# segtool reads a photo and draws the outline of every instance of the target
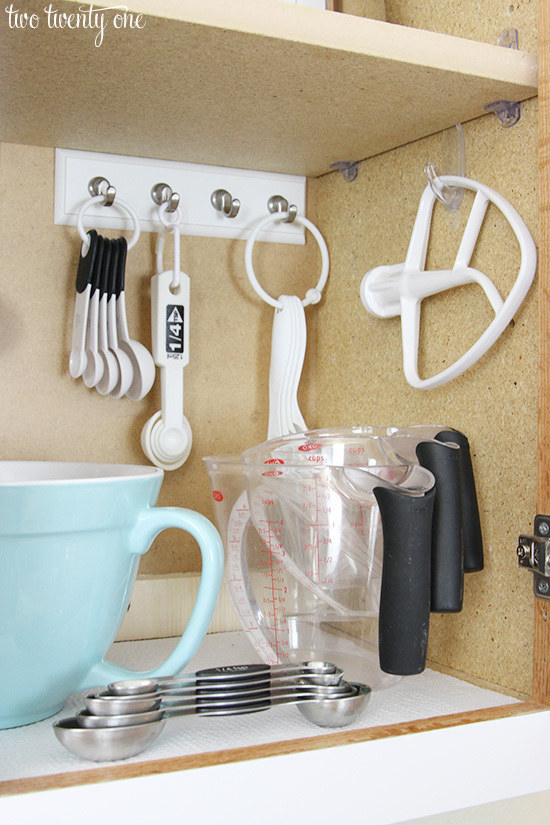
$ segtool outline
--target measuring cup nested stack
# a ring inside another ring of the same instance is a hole
[[[211,482],[215,515],[225,544],[227,583],[243,627],[262,658],[270,662],[301,659],[312,654],[334,661],[349,675],[379,686],[396,681],[388,676],[420,672],[425,665],[431,598],[431,543],[435,476],[414,457],[413,442],[421,437],[380,437],[374,428],[360,428],[356,431],[321,431],[274,439],[237,457],[223,456],[205,459]],[[438,445],[450,454],[454,448]]]
[[[263,660],[270,663],[321,656],[342,666],[348,678],[359,678],[376,687],[396,681],[386,674],[403,675],[421,672],[425,664],[430,612],[456,612],[462,608],[463,573],[483,567],[481,536],[473,476],[467,438],[449,427],[427,425],[404,428],[359,427],[312,431],[268,441],[239,455],[205,458],[212,488],[214,512],[225,545],[227,585],[244,629]]]

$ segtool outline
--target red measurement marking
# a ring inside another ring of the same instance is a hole
[[[360,510],[361,520],[359,525],[358,526],[360,527],[361,533],[362,536],[366,536],[365,529],[364,518],[363,505],[360,505]]]
[[[315,534],[316,542],[315,554],[317,571],[317,577],[320,577],[320,555],[319,536],[319,532],[316,530]],[[315,479],[315,486],[316,508],[316,520],[318,523],[319,517],[319,491],[318,486],[317,479]]]
[[[277,458],[272,458],[265,461],[264,464],[278,464],[282,465],[284,464],[284,460]]]
[[[217,502],[221,502],[224,498],[222,493],[218,490],[214,490],[212,494],[213,497]]]
[[[271,477],[278,476],[282,475],[282,471],[278,471],[273,470],[263,473],[262,475],[267,477]]]
[[[300,445],[297,449],[303,452],[308,452],[316,450],[321,448],[322,445],[319,443],[305,443],[307,444]]]

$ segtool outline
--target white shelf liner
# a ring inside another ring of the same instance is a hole
[[[96,763],[80,759],[66,751],[56,738],[51,725],[56,719],[72,715],[83,707],[82,694],[74,694],[69,697],[63,710],[55,717],[28,726],[0,731],[0,781],[100,768],[110,765],[152,761],[195,754],[318,736],[335,730],[316,727],[303,718],[295,706],[279,707],[256,714],[223,718],[185,717],[170,719],[158,739],[143,753],[121,763]],[[391,688],[374,692],[361,718],[349,729],[381,726],[509,704],[518,700],[496,692],[478,687],[432,670],[426,670],[422,675],[404,678]],[[242,632],[209,634],[186,671],[194,671],[200,668],[260,661]],[[173,639],[115,643],[108,657],[119,664],[138,669],[148,669],[156,666],[169,654],[177,640]]]

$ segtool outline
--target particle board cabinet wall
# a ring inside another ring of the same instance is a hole
[[[484,358],[464,374],[443,387],[423,392],[410,388],[403,377],[400,319],[382,321],[367,315],[357,298],[362,275],[376,265],[404,261],[418,202],[427,180],[422,169],[428,160],[438,166],[442,153],[442,135],[435,135],[364,161],[360,166],[357,180],[351,185],[335,174],[315,181],[317,218],[330,247],[333,273],[318,315],[317,404],[326,426],[340,422],[397,423],[446,422],[467,434],[472,445],[483,527],[486,565],[483,572],[466,576],[464,610],[458,615],[431,616],[429,659],[436,665],[531,695],[534,661],[535,685],[546,677],[546,607],[537,605],[537,643],[533,644],[533,599],[531,578],[518,569],[515,551],[518,533],[531,530],[536,509],[538,388],[538,306],[536,281],[510,328]],[[465,124],[466,174],[493,187],[515,205],[538,242],[537,101],[522,105],[522,118],[515,128],[502,129],[494,117],[484,117]],[[451,363],[475,341],[493,317],[477,288],[469,287],[437,296],[423,303],[420,360],[422,376],[432,375]],[[485,272],[505,295],[516,277],[519,258],[510,232],[496,210],[488,214],[473,265]],[[459,218],[436,208],[427,264],[439,269],[452,264],[472,200],[466,197]],[[475,21],[475,9],[438,4],[439,12],[430,5],[430,28],[442,31],[465,28],[470,9]],[[517,23],[523,38],[536,44],[536,30],[532,5]],[[539,444],[539,472],[547,477],[548,450]],[[416,9],[421,20],[420,5],[388,3],[387,11]],[[492,4],[495,20],[502,20],[503,4]],[[542,355],[541,376],[546,376],[546,363]],[[542,701],[544,689],[535,693]],[[541,346],[547,333],[543,328]]]
[[[299,399],[308,425],[442,423],[464,430],[472,443],[485,538],[486,569],[467,578],[464,613],[432,618],[430,659],[438,666],[521,693],[532,694],[533,611],[530,579],[516,568],[515,547],[518,533],[530,530],[536,509],[538,344],[537,290],[534,286],[510,329],[476,366],[451,384],[428,393],[410,389],[402,375],[399,323],[370,318],[359,303],[359,283],[373,265],[403,261],[419,197],[426,183],[423,167],[430,159],[438,167],[443,129],[464,118],[468,175],[494,187],[514,204],[537,240],[537,101],[523,103],[521,122],[507,131],[479,105],[498,88],[532,99],[536,83],[530,58],[488,47],[492,60],[502,57],[503,65],[480,79],[483,50],[478,44],[443,39],[418,29],[494,42],[502,28],[519,28],[521,47],[536,49],[535,4],[486,0],[482,13],[496,31],[481,26],[476,2],[426,4],[403,0],[387,0],[386,17],[396,28],[376,20],[349,26],[337,16],[267,0],[274,33],[271,37],[259,3],[166,2],[133,2],[132,7],[151,15],[151,27],[163,43],[183,47],[230,36],[240,14],[232,47],[239,65],[224,111],[229,118],[236,110],[242,131],[233,145],[223,143],[228,130],[213,130],[205,109],[213,109],[206,75],[170,73],[166,100],[206,97],[208,105],[186,119],[185,132],[173,125],[180,108],[171,106],[164,134],[147,128],[160,97],[143,76],[131,76],[144,106],[137,110],[138,93],[128,102],[129,127],[104,119],[77,123],[65,104],[53,120],[33,87],[46,72],[53,101],[59,90],[59,66],[71,67],[71,77],[85,65],[86,51],[60,43],[60,62],[53,64],[44,40],[40,51],[26,41],[16,56],[7,55],[13,74],[4,80],[2,105],[9,104],[0,154],[0,200],[3,285],[0,295],[0,368],[5,379],[1,401],[3,457],[144,462],[138,443],[141,426],[159,406],[156,392],[139,404],[102,398],[70,379],[66,366],[72,321],[73,275],[79,243],[72,228],[52,226],[54,145],[236,165],[309,173],[308,213],[326,237],[331,256],[331,274],[322,304],[308,309],[308,357]],[[272,313],[252,292],[244,275],[243,242],[192,238],[183,241],[182,260],[192,282],[191,364],[186,371],[186,404],[195,439],[192,456],[182,470],[166,476],[160,503],[191,506],[211,516],[208,487],[200,456],[239,450],[265,439],[267,420],[267,370]],[[475,287],[427,301],[423,316],[422,367],[429,374],[469,345],[491,318]],[[273,293],[302,293],[316,281],[318,261],[314,243],[301,248],[258,244],[256,266]],[[475,262],[506,293],[517,267],[515,245],[499,216],[490,214]],[[147,283],[154,265],[154,237],[146,234],[128,263],[129,314],[136,337],[148,344]],[[143,573],[162,577],[197,571],[198,553],[169,534],[158,540],[143,562]],[[279,120],[267,141],[257,115],[267,100],[255,98],[242,78],[253,64],[263,74],[268,56],[287,66],[287,75],[272,71]],[[468,210],[464,207],[457,222],[438,208],[429,260],[439,267],[451,258]],[[121,48],[122,40],[107,41],[87,64],[110,112],[112,80],[108,48]],[[399,107],[370,78],[381,69],[385,83],[412,76],[420,91],[418,101]],[[328,160],[359,160],[359,175],[352,184],[329,170]],[[539,479],[547,467],[546,424],[543,420],[539,442]],[[383,126],[371,140],[360,133],[364,120]],[[412,42],[414,55],[401,51],[393,63],[386,52],[393,40],[402,51]],[[227,67],[214,60],[219,85],[227,82]],[[544,608],[537,608],[539,634],[546,632]],[[121,83],[135,60],[132,50],[120,73]],[[211,128],[215,145],[191,127]],[[347,51],[342,44],[359,26],[361,30]],[[541,135],[541,161],[546,163],[547,139]],[[404,135],[396,148],[390,141],[397,130]],[[296,92],[300,78],[309,84],[301,96]],[[384,106],[374,118],[368,102]],[[541,353],[548,344],[542,319]],[[340,75],[345,82],[337,90],[331,81]],[[288,32],[287,20],[297,21],[294,35]],[[541,416],[547,416],[543,383]],[[537,683],[547,679],[537,665]],[[66,93],[77,98],[77,84]],[[421,63],[427,50],[432,64]],[[446,69],[442,53],[452,56]],[[205,25],[211,14],[217,25]]]

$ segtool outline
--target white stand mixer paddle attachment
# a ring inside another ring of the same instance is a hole
[[[362,280],[360,292],[363,304],[370,313],[381,318],[401,317],[404,373],[409,385],[419,389],[430,389],[443,385],[465,371],[479,360],[496,341],[507,327],[527,294],[534,277],[536,266],[536,248],[528,229],[518,213],[500,194],[484,184],[459,176],[440,176],[439,181],[443,186],[470,189],[476,194],[454,265],[451,270],[426,271],[425,267],[433,208],[437,197],[431,186],[427,186],[421,198],[405,262],[400,264],[376,267],[368,272]],[[453,364],[431,378],[421,379],[418,373],[418,357],[421,303],[428,296],[468,283],[479,283],[496,315],[475,344]],[[496,205],[509,223],[518,241],[521,254],[521,262],[517,278],[508,296],[504,302],[491,280],[483,273],[469,266],[489,203]]]
[[[180,268],[179,255],[180,233],[178,228],[183,216],[178,206],[175,222],[170,222],[165,218],[166,204],[159,208],[159,215],[165,226],[172,229],[174,236],[174,270],[162,271],[162,251],[164,243],[163,233],[159,237],[157,248],[157,273],[151,281],[152,339],[153,356],[161,374],[161,409],[144,426],[141,436],[142,449],[152,463],[165,470],[174,470],[183,465],[190,453],[192,442],[191,427],[183,412],[183,369],[189,362],[189,323],[190,279]]]

